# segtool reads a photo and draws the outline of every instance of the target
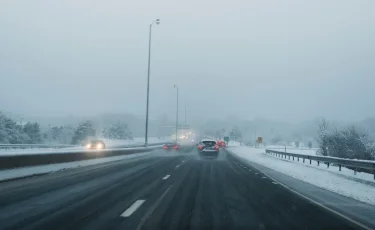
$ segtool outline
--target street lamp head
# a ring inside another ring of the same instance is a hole
[[[174,85],[174,88],[177,88],[177,85]]]
[[[156,19],[156,24],[159,25],[160,23],[160,19]]]

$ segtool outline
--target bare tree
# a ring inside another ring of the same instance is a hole
[[[307,145],[311,150],[312,146],[312,141],[310,139],[307,144]]]
[[[317,141],[319,146],[319,150],[317,152],[319,155],[328,156],[328,145],[329,137],[328,139],[329,130],[329,126],[327,121],[323,118],[319,124],[318,125],[318,134]]]

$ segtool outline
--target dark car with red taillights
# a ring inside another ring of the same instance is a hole
[[[180,146],[178,143],[167,143],[169,144],[164,144],[163,148],[166,150],[179,150]]]

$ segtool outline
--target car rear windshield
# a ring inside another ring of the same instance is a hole
[[[212,146],[216,144],[216,142],[214,141],[203,141],[202,143],[207,146]]]

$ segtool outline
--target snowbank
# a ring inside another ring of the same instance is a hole
[[[228,143],[228,147],[231,147],[240,146],[240,142],[230,141]]]
[[[333,167],[327,168],[323,166],[310,165],[307,161],[304,165],[302,162],[284,160],[282,159],[273,157],[265,154],[263,149],[239,146],[237,147],[229,147],[228,150],[239,157],[252,162],[256,163],[287,175],[314,185],[342,195],[356,199],[360,201],[375,205],[375,187],[367,184],[356,181],[353,179],[359,179],[374,183],[373,175],[365,173],[358,173],[354,175],[352,170],[344,168],[339,172],[337,167]]]
[[[41,148],[19,149],[0,149],[0,155],[14,155],[33,154],[54,153],[58,153],[70,151],[71,152],[84,150],[85,148],[82,146],[77,146],[75,147],[70,147],[58,149],[54,148]],[[135,138],[132,140],[117,140],[103,139],[104,143],[106,144],[107,148],[114,148],[117,146],[125,147],[128,146],[140,145],[144,144],[144,138]],[[149,137],[148,142],[149,144],[163,143],[167,141],[169,141],[169,139],[159,139],[156,137]]]
[[[104,163],[108,162],[135,158],[145,156],[150,154],[150,152],[146,152],[144,153],[140,153],[110,157],[99,158],[90,160],[85,160],[73,162],[65,163],[52,164],[39,166],[27,167],[13,169],[5,170],[0,170],[0,181],[17,178],[20,178],[35,175],[54,172],[66,169],[79,167],[92,165]]]
[[[316,153],[318,149],[316,148],[310,148],[312,149],[306,148],[298,148],[291,146],[286,146],[286,152],[291,153],[301,154],[306,155],[316,155]],[[267,144],[266,149],[269,149],[279,151],[285,151],[285,146],[277,145],[268,145]]]

